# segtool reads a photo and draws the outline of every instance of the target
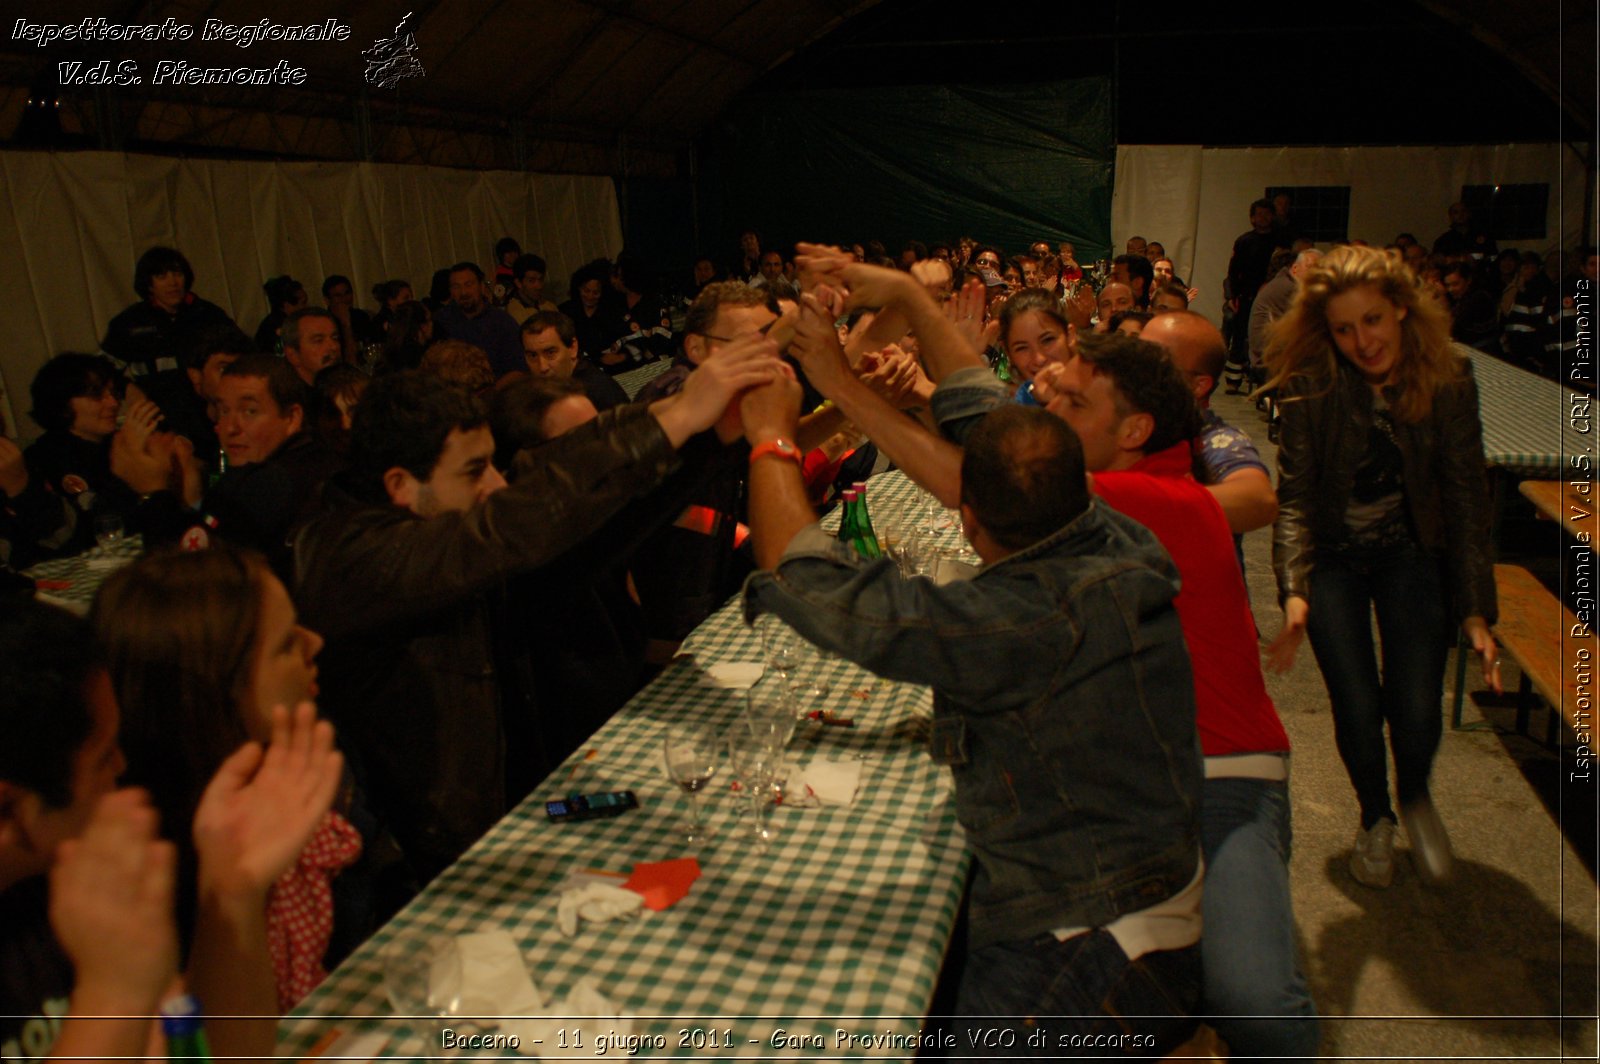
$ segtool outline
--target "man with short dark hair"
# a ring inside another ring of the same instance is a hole
[[[1450,227],[1434,241],[1432,254],[1447,256],[1468,256],[1475,261],[1494,257],[1498,250],[1495,240],[1480,227],[1473,225],[1471,209],[1463,202],[1458,201],[1449,205],[1448,212]]]
[[[341,359],[342,353],[339,323],[329,311],[321,307],[305,307],[290,314],[285,318],[281,331],[284,359],[294,370],[305,387],[309,389],[314,383],[317,373]]]
[[[450,863],[523,796],[507,790],[510,771],[535,779],[554,766],[531,703],[526,645],[509,646],[498,620],[498,586],[508,577],[537,569],[592,534],[630,499],[656,486],[678,463],[677,448],[720,418],[733,395],[776,372],[776,351],[763,337],[751,336],[723,345],[669,401],[619,407],[517,458],[512,488],[493,464],[494,440],[478,399],[412,371],[374,380],[354,415],[349,472],[329,482],[325,508],[295,538],[295,559],[302,616],[328,640],[321,658],[322,687],[347,745],[366,765],[371,798],[421,873],[431,877]]]
[[[481,348],[487,355],[496,379],[523,368],[523,355],[517,324],[505,310],[491,304],[481,269],[472,262],[460,262],[450,268],[448,275],[450,302],[439,308],[434,317],[436,325],[450,339],[461,340]]]
[[[1151,302],[1151,312],[1156,315],[1188,310],[1188,291],[1181,285],[1170,281],[1157,287]]]
[[[986,565],[973,580],[943,585],[902,578],[890,561],[866,561],[816,525],[792,451],[798,384],[788,380],[751,391],[741,406],[751,453],[751,519],[758,565],[744,592],[746,617],[773,612],[812,642],[888,678],[932,685],[935,702],[929,753],[954,774],[956,809],[975,861],[966,958],[955,1013],[1024,1028],[1019,1017],[1050,1015],[1052,1033],[1090,1036],[1112,1030],[1149,1036],[1143,1050],[1162,1056],[1188,1035],[1200,979],[1199,757],[1193,724],[1194,684],[1171,599],[1178,586],[1170,561],[1146,529],[1088,498],[1081,448],[1067,426],[1038,409],[1008,405],[992,413],[970,434],[962,464],[960,511],[964,534]],[[829,316],[808,310],[801,315],[801,344],[838,346]]]
[[[1251,308],[1258,291],[1268,278],[1268,271],[1273,253],[1278,247],[1289,247],[1292,241],[1274,226],[1275,213],[1272,203],[1264,198],[1251,203],[1249,214],[1251,229],[1235,240],[1228,267],[1225,294],[1229,300],[1232,311],[1229,340],[1228,389],[1231,394],[1241,389],[1249,360],[1249,327]]]
[[[1254,624],[1244,583],[1230,556],[1229,526],[1214,496],[1192,478],[1189,442],[1195,427],[1190,381],[1176,357],[1145,340],[1086,336],[1073,363],[1052,366],[1035,388],[1045,405],[1078,433],[1097,496],[1152,531],[1171,555],[1183,585],[1175,602],[1193,664],[1198,731],[1206,759],[1201,812],[1206,864],[1203,1009],[1237,1056],[1286,1060],[1315,1057],[1318,1043],[1315,1009],[1297,962],[1287,845],[1290,832],[1288,773],[1289,740],[1266,690]]]
[[[530,316],[541,311],[556,311],[556,305],[544,297],[547,268],[545,260],[537,254],[527,253],[517,258],[512,268],[512,280],[513,294],[505,305],[505,309],[520,327]]]
[[[758,276],[752,279],[750,283],[752,287],[763,288],[782,278],[783,274],[783,258],[777,250],[768,249],[761,254],[758,263]]]
[[[1479,281],[1475,266],[1469,261],[1456,261],[1446,268],[1442,278],[1452,319],[1451,331],[1452,339],[1476,349],[1498,354],[1500,327],[1496,300]]]
[[[1154,279],[1154,272],[1151,260],[1143,255],[1128,255],[1117,256],[1113,261],[1111,279],[1115,282],[1129,286],[1133,296],[1133,309],[1143,310],[1147,308]]]
[[[525,319],[520,331],[527,371],[535,377],[555,379],[572,379],[582,387],[598,412],[629,402],[627,394],[613,377],[580,356],[574,322],[560,311],[541,311]]]
[[[193,294],[194,271],[185,256],[176,249],[157,246],[144,251],[136,265],[133,286],[141,301],[119,312],[109,324],[100,348],[138,375],[176,368],[181,354],[203,328],[219,325],[236,325],[221,308]]]
[[[182,454],[178,461],[186,468],[180,489],[173,486],[170,472],[146,455],[120,456],[119,474],[143,497],[138,516],[150,544],[175,543],[187,549],[204,549],[214,536],[261,552],[286,584],[292,580],[291,533],[312,512],[320,485],[341,467],[340,459],[310,433],[306,412],[307,394],[287,362],[271,355],[251,354],[236,359],[223,370],[218,390],[217,429],[229,467],[216,482],[204,487],[199,474],[187,471],[191,458]]]
[[[129,399],[136,400],[139,393],[157,404],[163,416],[163,427],[189,440],[202,472],[208,474],[218,468],[221,453],[220,442],[215,430],[215,409],[222,372],[231,362],[256,351],[251,339],[235,326],[227,324],[203,329],[180,358],[180,368],[140,378],[136,384],[130,384]]]

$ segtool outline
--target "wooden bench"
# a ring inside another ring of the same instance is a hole
[[[1503,564],[1494,566],[1500,618],[1493,631],[1505,654],[1519,665],[1522,677],[1517,710],[1517,731],[1526,731],[1531,703],[1530,692],[1536,692],[1553,711],[1545,740],[1553,745],[1557,740],[1553,715],[1557,711],[1575,734],[1586,735],[1592,731],[1594,686],[1593,671],[1600,663],[1596,656],[1597,640],[1592,628],[1577,636],[1578,620],[1523,567]],[[1454,725],[1460,724],[1458,707]]]

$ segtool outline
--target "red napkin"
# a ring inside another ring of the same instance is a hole
[[[692,884],[701,874],[697,859],[690,857],[660,862],[645,862],[636,864],[629,879],[621,886],[640,894],[644,900],[644,906],[654,911],[661,911],[670,907],[687,895]]]

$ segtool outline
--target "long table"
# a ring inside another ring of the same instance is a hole
[[[34,592],[37,599],[66,609],[81,616],[86,615],[99,588],[112,573],[137,559],[143,550],[142,537],[130,534],[109,548],[97,546],[82,554],[42,562],[23,573],[42,585]]]
[[[852,805],[771,809],[777,839],[765,852],[735,840],[737,797],[727,791],[727,761],[701,799],[718,836],[697,854],[703,875],[674,907],[629,921],[582,928],[575,938],[564,938],[556,924],[557,892],[568,876],[585,868],[626,873],[635,862],[675,859],[694,853],[679,837],[688,804],[664,773],[662,746],[671,723],[692,719],[728,726],[742,710],[744,692],[718,687],[705,672],[711,664],[761,661],[760,638],[743,621],[735,600],[695,630],[675,661],[530,796],[353,955],[280,1026],[280,1055],[303,1057],[330,1029],[379,1035],[382,1056],[440,1055],[443,1020],[394,1019],[385,998],[381,953],[392,942],[421,944],[440,934],[499,929],[512,933],[536,982],[548,998],[564,997],[580,977],[593,977],[619,1010],[636,1016],[633,1033],[664,1036],[668,1048],[639,1055],[733,1059],[737,1056],[814,1058],[818,1051],[773,1047],[775,1030],[833,1040],[837,1031],[915,1035],[930,1004],[963,890],[968,860],[951,801],[949,776],[925,754],[920,731],[932,708],[927,688],[884,681],[842,661],[825,666],[832,694],[806,705],[855,720],[854,728],[801,724],[790,757],[802,767],[813,758],[861,759],[863,777]],[[611,820],[551,823],[542,803],[566,794],[634,790],[641,807]],[[869,496],[882,521],[920,518],[916,489],[897,472],[872,479]],[[715,1031],[724,1048],[712,1052],[683,1031]],[[851,1049],[849,1055],[911,1056],[903,1048]],[[591,1038],[586,1057],[603,1022],[575,1021]]]
[[[1493,355],[1458,345],[1456,349],[1470,355],[1480,395],[1480,412],[1486,463],[1512,476],[1545,479],[1558,478],[1572,474],[1565,456],[1591,453],[1594,443],[1593,426],[1584,432],[1572,416],[1574,393],[1571,389],[1512,365]],[[1580,397],[1582,408],[1588,410],[1587,397]]]

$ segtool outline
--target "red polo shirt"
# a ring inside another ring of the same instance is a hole
[[[1197,726],[1205,756],[1289,751],[1289,740],[1265,687],[1255,626],[1227,521],[1218,502],[1191,474],[1190,443],[1184,442],[1145,458],[1126,471],[1094,473],[1093,488],[1106,503],[1150,529],[1170,554],[1182,580],[1175,604],[1192,662],[1196,688]]]

